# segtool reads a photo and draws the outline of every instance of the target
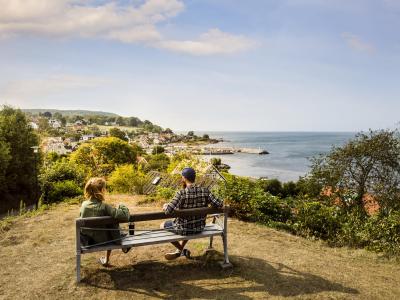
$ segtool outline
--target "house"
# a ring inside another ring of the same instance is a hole
[[[39,126],[34,122],[29,122],[29,125],[32,129],[37,130],[39,129]]]
[[[54,119],[50,119],[48,122],[51,127],[55,129],[61,128],[62,126],[61,122],[58,120]]]
[[[43,151],[44,153],[54,152],[60,155],[64,155],[70,153],[71,151],[70,149],[66,149],[65,146],[64,142],[61,137],[50,137],[46,139],[45,140],[42,145]]]
[[[88,134],[90,135],[82,135],[81,139],[79,140],[84,141],[89,141],[95,138],[96,136],[92,134]]]

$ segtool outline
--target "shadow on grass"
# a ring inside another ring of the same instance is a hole
[[[172,262],[154,261],[139,262],[134,265],[119,268],[88,270],[84,276],[82,283],[91,286],[104,289],[123,291],[163,299],[200,297],[206,299],[224,298],[229,299],[250,299],[254,297],[266,297],[267,295],[284,297],[304,295],[309,295],[322,292],[337,292],[347,294],[359,294],[357,290],[325,279],[319,276],[308,273],[298,271],[279,263],[272,263],[256,258],[236,256],[230,256],[235,268],[228,270],[222,270],[217,263],[222,257],[221,253],[214,252],[190,260],[180,259]]]

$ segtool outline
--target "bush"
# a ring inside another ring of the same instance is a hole
[[[369,218],[369,220],[366,224],[364,232],[367,232],[368,242],[367,249],[374,250],[372,251],[382,252],[389,256],[396,255],[400,255],[400,211],[395,211],[397,212],[393,212],[386,217],[376,216]]]
[[[42,203],[46,204],[63,201],[64,199],[77,196],[82,195],[86,177],[83,168],[80,167],[64,158],[63,159],[45,167],[39,177],[42,192],[41,199]]]
[[[154,170],[162,172],[165,172],[167,169],[169,165],[170,161],[169,157],[166,154],[163,153],[159,154],[149,155],[147,159],[148,163],[145,167],[146,172],[147,171]]]
[[[143,194],[143,189],[147,181],[145,175],[141,172],[136,170],[133,165],[123,165],[116,168],[111,175],[108,180],[109,187],[112,192],[123,193],[130,193]]]
[[[161,146],[157,145],[158,146],[154,146],[153,150],[152,148],[152,153],[153,155],[160,154],[165,152],[165,148]]]
[[[83,194],[83,189],[77,183],[72,180],[64,180],[66,181],[62,181],[51,183],[51,187],[48,192],[45,201],[43,198],[42,202],[46,204],[59,202],[69,198],[73,198],[79,196]]]
[[[299,193],[299,188],[298,188],[296,183],[292,181],[291,181],[284,183],[282,187],[282,196],[283,198],[290,197],[296,197]]]
[[[282,195],[282,186],[281,182],[277,179],[265,179],[267,180],[262,180],[260,181],[262,186],[263,186],[264,191],[270,193],[271,195],[278,196]]]
[[[86,167],[90,176],[105,176],[112,172],[117,165],[128,164],[136,164],[136,159],[139,149],[137,146],[133,146],[118,138],[114,137],[109,137],[105,138],[96,138],[88,142],[81,145],[71,156],[71,160],[82,166]]]
[[[265,195],[254,198],[251,203],[252,205],[252,209],[254,212],[257,221],[268,223],[271,221],[276,222],[280,222],[284,223],[291,219],[292,216],[291,209],[287,203],[283,200],[278,197],[274,196],[270,194],[265,194]]]
[[[164,187],[158,186],[156,192],[157,197],[161,199],[168,200],[172,199],[174,196],[176,192],[176,190],[172,188],[168,187]]]
[[[231,175],[226,173],[224,176],[226,179],[226,183],[219,184],[215,191],[216,195],[220,198],[224,199],[225,204],[229,204],[231,207],[233,215],[241,219],[248,220],[252,220],[255,218],[253,209],[252,205],[252,201],[257,201],[254,199],[265,196],[265,193],[257,181],[251,180],[247,178]]]
[[[327,239],[335,239],[336,234],[340,228],[341,224],[339,223],[341,222],[337,207],[329,207],[322,204],[318,202],[301,202],[297,208],[297,214],[295,218],[295,222],[293,225],[294,230],[299,234],[305,236],[314,236],[318,238]]]

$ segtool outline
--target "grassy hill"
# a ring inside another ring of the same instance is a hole
[[[40,113],[49,112],[53,114],[57,112],[60,113],[65,116],[82,115],[80,116],[97,115],[111,117],[115,117],[120,116],[114,113],[99,111],[79,110],[67,110],[47,109],[22,109],[23,112],[28,113],[35,115],[37,115]]]
[[[110,269],[100,266],[96,261],[100,253],[82,255],[82,271],[83,281],[80,285],[75,285],[75,236],[74,221],[78,214],[79,205],[60,204],[55,208],[34,217],[18,217],[8,231],[0,232],[0,298],[9,299],[160,299],[270,299],[400,299],[400,265],[393,261],[388,261],[364,250],[352,250],[345,248],[330,248],[320,242],[307,240],[255,224],[242,222],[234,219],[229,219],[229,240],[230,258],[235,267],[231,270],[222,271],[217,263],[222,257],[222,242],[217,238],[215,245],[217,252],[210,255],[204,255],[208,240],[189,241],[188,246],[192,253],[193,259],[180,258],[174,261],[167,261],[163,258],[164,253],[173,249],[172,245],[156,245],[132,249],[127,255],[118,250],[112,253]],[[115,203],[122,202],[127,204],[132,212],[161,210],[160,206],[138,206],[136,196],[109,196],[109,201]],[[147,223],[137,223],[137,228],[158,227],[159,221]]]

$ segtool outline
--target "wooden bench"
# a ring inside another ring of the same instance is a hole
[[[183,217],[205,215],[212,215],[213,219],[212,223],[206,225],[205,230],[201,233],[190,235],[179,235],[164,229],[158,229],[146,231],[141,231],[136,234],[129,235],[121,240],[121,244],[110,243],[106,244],[90,246],[85,246],[81,244],[81,228],[104,228],[108,225],[129,222],[121,222],[110,217],[102,217],[80,218],[76,219],[76,268],[77,282],[80,282],[81,278],[80,273],[81,255],[87,253],[132,247],[146,246],[155,244],[168,243],[176,241],[189,240],[204,238],[210,238],[209,246],[207,250],[211,250],[214,236],[222,236],[224,252],[224,261],[220,263],[223,268],[231,267],[228,256],[227,239],[227,221],[229,210],[229,205],[223,208],[201,208],[178,210],[168,215],[163,212],[158,212],[135,214],[131,215],[129,220],[130,226],[130,231],[134,230],[134,224],[137,222],[154,220],[169,219],[179,217]],[[223,216],[223,224],[218,224],[218,219]]]

